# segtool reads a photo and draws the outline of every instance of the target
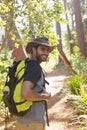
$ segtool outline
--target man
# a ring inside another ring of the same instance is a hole
[[[26,74],[25,72],[24,80],[22,88],[21,95],[24,99],[31,101],[33,101],[33,103],[31,107],[27,113],[24,116],[18,117],[17,121],[17,125],[16,130],[45,130],[45,106],[47,101],[51,98],[51,94],[46,91],[45,86],[45,80],[43,72],[41,66],[40,67],[41,62],[42,62],[46,61],[48,57],[50,52],[55,48],[55,46],[51,46],[49,43],[48,39],[43,37],[40,37],[35,39],[26,46],[26,52],[30,54],[30,61],[27,67]]]

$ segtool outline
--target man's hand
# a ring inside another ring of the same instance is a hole
[[[42,92],[41,95],[44,99],[46,101],[48,101],[51,97],[51,93],[48,93],[46,90]]]

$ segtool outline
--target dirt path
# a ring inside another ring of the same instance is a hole
[[[77,130],[74,127],[69,125],[69,121],[72,115],[72,110],[69,106],[68,108],[66,101],[67,103],[67,96],[64,92],[65,88],[65,81],[67,77],[64,73],[58,73],[56,69],[54,72],[48,73],[47,80],[47,82],[48,80],[50,84],[51,85],[47,86],[47,90],[52,93],[52,97],[50,101],[48,103],[48,108],[49,118],[50,124],[49,128],[48,126],[46,130]],[[10,124],[10,126],[9,130],[14,130],[15,123],[13,121],[12,123],[14,124]],[[0,130],[3,130],[3,125],[2,128],[0,126]]]
[[[68,128],[67,125],[69,121],[70,116],[68,115],[71,115],[72,112],[70,108],[70,111],[68,107],[67,109],[66,101],[67,103],[67,96],[65,95],[64,94],[65,81],[67,77],[66,75],[62,74],[55,76],[55,73],[51,73],[51,75],[49,74],[47,79],[50,83],[49,87],[47,87],[48,91],[51,91],[52,95],[52,99],[48,102],[48,106],[49,110],[48,111],[49,113],[50,127],[47,127],[47,130],[76,130],[72,128]]]

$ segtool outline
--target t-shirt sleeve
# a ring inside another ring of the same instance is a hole
[[[24,80],[25,81],[30,81],[34,83],[35,85],[37,83],[41,76],[41,69],[40,65],[36,62],[34,61],[32,61],[28,63],[27,66],[25,73]]]

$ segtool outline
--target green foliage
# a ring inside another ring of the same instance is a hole
[[[3,51],[0,55],[0,101],[1,103],[2,95],[2,90],[4,86],[5,81],[7,73],[8,67],[9,66],[11,65],[13,60],[11,59],[11,55],[10,50],[8,54],[8,49],[5,49],[5,52],[3,49]]]
[[[61,17],[61,15],[64,11],[63,4],[58,0],[51,0],[49,3],[49,0],[45,0],[43,1],[39,0],[33,1],[23,1],[25,0],[17,1],[18,0],[12,1],[14,0],[9,1],[3,0],[0,4],[0,9],[1,15],[0,24],[3,25],[8,31],[8,28],[12,25],[9,25],[8,20],[9,19],[11,19],[10,24],[14,24],[15,21],[17,28],[18,29],[20,33],[21,31],[21,35],[26,43],[27,42],[32,38],[38,36],[46,36],[50,34],[50,32],[55,32],[52,30],[54,25],[53,20],[64,22],[66,21]],[[18,43],[18,41],[15,37],[13,32],[12,35],[12,40],[17,43]]]
[[[73,122],[78,124],[78,122],[80,123],[80,128],[83,128],[78,130],[82,130],[82,129],[86,130],[87,128],[87,86],[86,84],[86,88],[84,84],[80,86],[80,95],[74,95],[74,94],[69,96],[69,100],[72,101],[73,106],[75,110],[76,110],[78,115],[76,115],[77,117],[77,122],[76,120]],[[79,122],[80,121],[81,119],[81,122]],[[85,127],[86,129],[84,129]]]
[[[81,91],[80,95],[71,95],[69,98],[69,100],[72,100],[73,102],[74,107],[77,109],[78,109],[79,113],[83,114],[87,114],[87,93],[84,89],[84,86],[82,89],[84,90],[79,90]],[[83,93],[83,91],[84,91],[84,92]]]
[[[57,0],[54,1],[52,0],[50,4],[49,1],[50,0],[46,0],[42,1],[27,1],[23,3],[25,5],[20,6],[20,9],[19,7],[16,13],[17,15],[16,14],[17,18],[19,15],[21,18],[22,19],[17,19],[17,23],[21,24],[22,26],[22,28],[20,28],[21,34],[22,32],[23,38],[27,41],[29,41],[32,37],[41,36],[45,36],[49,35],[50,31],[51,33],[53,28],[54,23],[53,22],[54,20],[59,21],[63,21],[63,18],[60,17],[60,14],[62,14],[64,10],[63,7],[63,6],[58,0],[56,1]]]
[[[73,68],[77,71],[78,75],[74,75],[70,77],[68,82],[67,83],[67,87],[68,85],[71,94],[73,94],[73,105],[77,110],[79,114],[87,114],[87,58],[86,58],[82,56],[81,55],[79,51],[79,50],[78,46],[74,46],[74,53],[71,57],[72,64]],[[83,125],[85,120],[85,124],[86,126],[87,122],[85,118],[84,118],[82,122]],[[77,95],[77,99],[76,97]]]
[[[81,55],[79,51],[79,49],[76,45],[74,48],[74,53],[71,58],[73,67],[78,73],[78,75],[74,75],[69,78],[67,82],[67,87],[69,87],[70,93],[73,94],[73,101],[74,105],[73,105],[77,110],[79,114],[87,114],[87,58],[86,58],[82,56]],[[84,124],[85,118],[84,118],[82,122],[82,124]],[[87,122],[87,120],[85,123],[86,126]]]
[[[87,18],[85,18],[83,22],[84,28],[85,39],[86,45],[87,47]]]
[[[67,86],[72,94],[74,94],[79,95],[80,93],[80,89],[81,81],[81,77],[77,75],[73,75],[69,77],[67,81]]]
[[[82,78],[84,83],[87,83],[87,58],[82,56],[81,55],[77,46],[75,46],[74,49],[74,54],[71,56],[72,64],[73,67],[79,75],[81,75]]]
[[[71,33],[71,38],[73,39],[69,40],[69,34],[66,33],[64,36],[64,37],[63,41],[64,39],[63,46],[64,50],[68,58],[71,54],[70,49],[70,45],[72,45],[74,49],[75,45],[76,47],[78,43],[77,41],[77,37],[75,29],[73,29],[69,32]],[[70,58],[69,57],[69,59],[70,59]]]
[[[74,115],[75,119],[74,117],[73,119],[72,122],[73,120],[72,124],[77,124],[78,128],[78,129],[75,130],[87,130],[87,102],[84,102],[84,98],[80,96],[76,95],[71,95],[69,98],[70,101],[72,101],[72,105],[73,105],[75,111]],[[87,93],[86,94],[87,96]]]
[[[2,73],[4,74],[0,74],[0,104],[2,100],[2,95],[3,93],[2,92],[5,81],[6,77],[6,73]]]
[[[4,49],[0,55],[0,74],[4,74],[2,73],[7,72],[7,70],[8,66],[12,64],[13,59],[11,59],[11,51],[8,50],[10,49],[5,49],[5,51]],[[9,52],[8,53],[8,51],[9,51]]]
[[[5,13],[9,11],[9,6],[8,6],[3,2],[1,3],[0,4],[0,13]],[[10,4],[9,3],[9,5],[10,5]]]

